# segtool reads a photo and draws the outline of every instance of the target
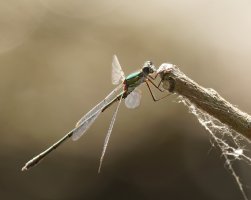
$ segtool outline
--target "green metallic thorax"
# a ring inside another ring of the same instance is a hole
[[[135,72],[127,76],[124,82],[127,89],[128,95],[131,92],[138,86],[145,81],[145,79],[144,75],[142,71],[137,71],[139,72]]]

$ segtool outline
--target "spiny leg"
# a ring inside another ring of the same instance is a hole
[[[152,97],[155,102],[163,99],[170,95],[171,93],[168,94],[163,97],[162,97],[158,99],[156,99],[150,87],[148,82],[149,80],[147,80],[145,81],[149,90]],[[155,86],[157,85],[154,85],[150,80],[150,83],[151,83]]]
[[[160,85],[162,81],[161,79],[158,85],[157,85],[150,79],[147,80],[156,88],[160,91],[163,92],[165,92],[165,90],[160,89]]]
[[[159,74],[157,72],[155,76],[153,76],[150,74],[147,76],[149,77],[153,80],[155,80]]]
[[[149,85],[148,81],[146,81],[147,86],[154,101],[158,101],[158,99],[156,99]]]
[[[152,83],[154,82],[150,80],[154,80],[158,77],[159,73],[155,73],[157,74],[154,76],[153,76],[150,74],[147,76],[148,80],[159,90],[162,92],[166,91],[165,90],[161,90],[160,87],[161,82],[162,84],[162,78],[158,84],[157,86],[155,83]]]

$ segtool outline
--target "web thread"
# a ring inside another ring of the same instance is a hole
[[[232,164],[236,161],[243,161],[250,165],[251,165],[251,158],[246,155],[247,150],[245,144],[250,143],[248,140],[237,132],[221,122],[217,119],[202,110],[192,103],[186,97],[179,96],[179,103],[183,103],[189,110],[189,112],[193,114],[198,120],[201,125],[206,129],[209,134],[211,138],[211,143],[213,147],[218,147],[221,151],[222,155],[225,160],[225,166],[230,172],[234,178],[239,188],[244,200],[249,200],[244,189],[244,186],[241,181]]]

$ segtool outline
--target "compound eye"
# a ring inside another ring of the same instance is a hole
[[[148,67],[144,67],[143,70],[144,73],[148,75],[150,72],[150,68]]]

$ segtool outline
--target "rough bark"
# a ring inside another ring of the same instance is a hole
[[[251,116],[244,112],[240,110],[227,101],[222,97],[214,90],[209,88],[205,88],[201,86],[188,77],[184,73],[183,74],[177,66],[171,66],[167,70],[163,70],[160,74],[163,81],[163,85],[165,89],[169,90],[169,92],[176,93],[185,97],[188,99],[199,108],[205,111],[233,129],[235,130],[250,140],[251,138]]]

